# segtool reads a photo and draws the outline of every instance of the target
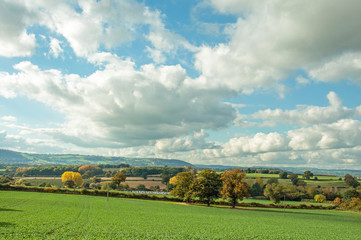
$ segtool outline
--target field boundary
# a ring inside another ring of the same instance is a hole
[[[9,191],[41,192],[47,193],[68,194],[98,196],[107,197],[108,193],[109,197],[124,198],[129,198],[147,200],[163,201],[184,203],[183,199],[167,195],[154,195],[144,194],[130,193],[115,191],[92,190],[82,189],[68,189],[45,187],[46,188],[39,187],[17,186],[10,185],[6,184],[0,184],[0,190]],[[268,208],[301,209],[307,209],[330,210],[335,209],[338,207],[334,205],[325,206],[319,205],[311,205],[301,204],[297,205],[279,204],[265,204],[254,202],[247,203],[241,202],[236,204],[237,207],[253,207]],[[224,200],[218,200],[212,203],[214,205],[232,206],[232,203]],[[189,203],[202,204],[202,202],[197,200],[193,200]]]

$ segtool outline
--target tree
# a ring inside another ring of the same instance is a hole
[[[360,184],[355,177],[351,176],[350,174],[346,174],[344,178],[344,182],[348,185],[354,188],[358,187]]]
[[[299,180],[298,175],[296,174],[290,174],[288,177],[291,181],[293,185],[296,185],[296,187]]]
[[[205,169],[199,173],[197,178],[193,181],[193,183],[191,187],[192,196],[201,198],[199,199],[204,202],[208,205],[209,207],[212,200],[219,197],[219,191],[222,185],[222,180],[221,182],[220,176],[216,171],[208,169]]]
[[[277,178],[269,178],[266,183],[266,184],[270,184],[274,183],[278,184],[279,183]]]
[[[264,194],[265,196],[270,198],[271,201],[275,203],[279,203],[281,198],[281,197],[285,195],[285,191],[284,193],[285,188],[284,185],[280,184],[272,183],[274,184],[268,184],[264,190]]]
[[[287,172],[283,171],[281,171],[279,175],[279,178],[282,179],[287,179],[287,174],[288,176]]]
[[[258,177],[257,176],[256,181],[260,186],[262,189],[264,188],[264,184],[262,178]]]
[[[171,195],[176,196],[183,198],[188,202],[192,194],[190,192],[192,184],[196,177],[193,171],[189,171],[185,172],[181,172],[174,176],[175,177],[170,178],[169,183],[174,186],[175,186],[170,192]]]
[[[76,172],[67,171],[63,173],[61,178],[64,185],[70,188],[81,185],[83,181],[82,182],[82,177],[80,173]]]
[[[125,182],[126,178],[126,176],[121,172],[117,172],[111,180],[112,182],[113,183],[117,185],[117,189],[119,190],[119,187],[122,182]]]
[[[313,177],[314,174],[310,171],[305,171],[303,175],[303,179],[304,178],[308,180],[312,177]]]
[[[221,192],[222,198],[226,199],[230,198],[232,203],[232,208],[236,208],[235,207],[237,200],[243,200],[243,198],[249,195],[248,193],[249,189],[248,185],[242,181],[245,177],[246,176],[245,172],[241,172],[240,169],[232,169],[234,170],[225,171],[221,176],[222,183],[223,185],[221,189]]]
[[[256,183],[254,183],[251,187],[249,191],[251,196],[262,196],[263,194],[263,189],[259,184],[257,181]]]

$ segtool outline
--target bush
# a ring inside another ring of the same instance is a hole
[[[321,194],[317,194],[316,196],[315,194],[314,200],[317,202],[321,203],[325,202],[326,198],[325,196]]]
[[[44,192],[49,192],[50,193],[54,191],[54,189],[50,187],[45,187],[44,190]]]

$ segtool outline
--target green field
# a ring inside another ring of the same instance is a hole
[[[246,210],[235,210],[222,208],[193,206],[172,203],[127,199],[112,198],[108,203],[104,197],[39,193],[15,192],[0,191],[0,239],[7,239],[319,239],[360,239],[361,233],[361,214],[348,212],[319,210],[286,210],[285,214],[283,209],[266,209],[254,208]]]

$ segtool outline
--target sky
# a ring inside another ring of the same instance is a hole
[[[284,167],[288,166],[330,169],[361,169],[361,0],[297,0],[293,1],[273,0],[262,1],[244,0],[201,0],[197,1],[153,0],[68,0],[64,1],[46,0],[0,0],[0,148],[33,153],[70,153],[111,156],[172,158],[184,160],[194,164]]]

